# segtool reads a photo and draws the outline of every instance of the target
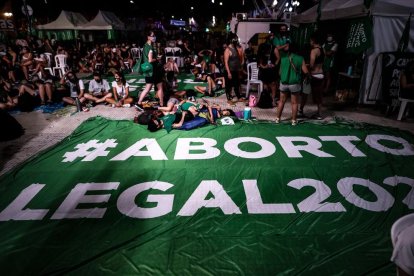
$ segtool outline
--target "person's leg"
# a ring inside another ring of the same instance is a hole
[[[206,91],[208,87],[200,86],[194,86],[194,89],[198,92],[204,94],[205,94]]]
[[[48,99],[47,102],[51,103],[53,98],[53,88],[52,84],[48,83],[46,85],[45,83],[46,94]]]
[[[104,93],[103,97],[99,98],[97,98],[96,103],[101,103],[106,101],[106,99],[111,98],[112,98],[112,93]]]
[[[160,102],[160,106],[164,106],[164,93],[163,84],[164,83],[160,82],[155,86],[157,86],[157,90],[156,94],[158,97]]]
[[[298,105],[299,100],[299,96],[300,92],[294,92],[296,93],[291,93],[291,97],[292,115],[292,123],[296,123],[297,119]]]
[[[280,120],[284,107],[287,97],[287,92],[282,92],[281,90],[281,97],[278,103],[276,118],[276,119],[277,124]]]
[[[28,67],[23,65],[21,66],[25,79],[28,80],[29,80],[28,69]]]
[[[232,75],[234,80],[233,84],[234,86],[234,90],[236,97],[240,100],[244,101],[246,99],[240,95],[240,87],[241,83],[239,75],[239,72],[232,72]]]
[[[144,90],[142,91],[139,97],[139,99],[137,103],[139,105],[141,105],[143,100],[147,95],[151,89],[153,85],[152,83],[146,83]]]
[[[76,105],[75,100],[71,97],[63,97],[62,100],[66,103],[72,105]]]
[[[304,108],[307,102],[308,95],[304,93],[299,93],[301,94],[299,113],[300,116],[304,116]]]

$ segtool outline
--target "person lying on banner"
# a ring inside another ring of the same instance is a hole
[[[183,123],[194,119],[194,117],[191,113],[187,111],[177,112],[164,112],[160,110],[155,110],[148,124],[148,129],[151,133],[162,129],[166,129],[168,133],[174,128],[180,128],[183,124]]]

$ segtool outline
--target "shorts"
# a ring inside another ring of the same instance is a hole
[[[301,92],[302,88],[300,84],[283,84],[281,82],[279,88],[281,92],[285,92],[296,93]]]
[[[167,103],[167,107],[168,105],[168,104],[172,103],[174,105],[179,104],[179,100],[175,98],[170,98]]]

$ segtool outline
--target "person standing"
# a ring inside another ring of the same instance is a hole
[[[147,40],[143,48],[143,63],[150,63],[152,66],[152,70],[146,77],[145,75],[145,80],[146,84],[144,89],[139,96],[138,101],[136,105],[137,109],[143,110],[142,102],[151,89],[154,84],[157,89],[156,94],[160,102],[160,106],[164,106],[164,93],[163,88],[164,70],[158,59],[158,54],[155,48],[156,37],[154,31],[149,31],[147,35]]]
[[[280,99],[278,102],[276,119],[275,122],[280,124],[281,117],[284,107],[286,101],[289,93],[291,93],[291,97],[292,115],[291,124],[296,126],[297,122],[297,118],[298,104],[301,90],[302,90],[301,83],[302,85],[302,72],[307,78],[309,74],[308,69],[302,56],[296,54],[297,50],[294,44],[290,44],[288,49],[281,59],[281,63],[280,84]]]
[[[317,112],[310,117],[313,119],[322,120],[321,113],[323,84],[324,80],[323,69],[324,53],[320,44],[320,40],[317,34],[313,34],[310,39],[310,44],[311,48],[310,57],[309,70],[312,76],[311,79],[311,90],[313,102],[317,105]],[[307,94],[303,93],[302,94],[300,108],[299,112],[299,116],[304,117],[304,108],[307,102]]]
[[[243,50],[239,43],[237,36],[233,36],[228,44],[228,47],[225,49],[224,54],[225,76],[226,90],[225,88],[227,99],[229,104],[233,104],[232,88],[235,94],[239,101],[245,101],[245,98],[240,96],[240,74],[242,69],[242,65],[244,62],[244,55]]]
[[[323,93],[327,95],[330,91],[332,82],[332,78],[334,74],[335,64],[335,56],[337,52],[338,48],[338,44],[334,39],[333,35],[329,32],[327,35],[326,41],[322,46],[323,51],[325,56],[323,64],[324,80],[323,89]]]

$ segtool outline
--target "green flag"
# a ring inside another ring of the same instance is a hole
[[[358,54],[371,47],[372,41],[372,25],[371,18],[367,16],[361,19],[356,19],[350,22],[350,25],[348,33],[346,48],[346,53],[351,53]]]
[[[164,129],[150,133],[146,126],[135,124],[130,120],[110,120],[96,116],[86,121],[67,138],[0,178],[0,272],[5,275],[225,275],[393,275],[396,266],[389,261],[393,250],[389,232],[396,219],[414,211],[412,192],[414,177],[414,137],[412,133],[392,128],[351,122],[303,123],[293,128],[289,122],[279,124],[238,122],[234,125],[224,126],[210,125],[189,131],[172,130],[169,134]]]
[[[405,52],[408,46],[409,42],[409,38],[411,22],[411,18],[412,14],[410,12],[410,15],[406,23],[401,37],[399,42],[397,51],[401,52]]]

